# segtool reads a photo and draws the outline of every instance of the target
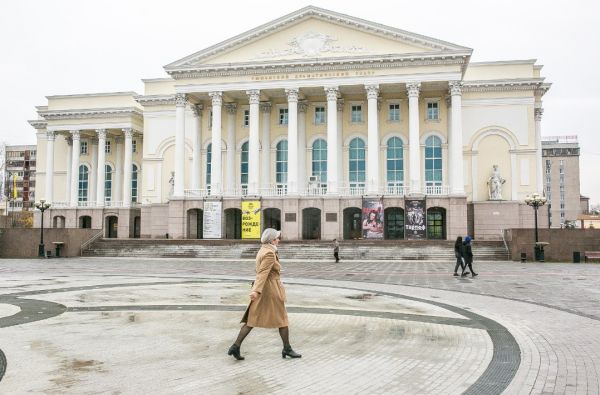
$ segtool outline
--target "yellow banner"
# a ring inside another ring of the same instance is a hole
[[[13,199],[16,200],[17,198],[17,175],[15,174],[13,174]]]
[[[261,201],[242,201],[242,239],[260,239],[261,233]]]

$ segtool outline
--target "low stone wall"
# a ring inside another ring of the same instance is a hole
[[[584,260],[584,251],[600,251],[600,229],[538,229],[538,241],[550,243],[544,249],[545,261],[554,262],[573,262],[573,252],[580,252],[582,263]],[[534,261],[534,244],[535,236],[534,229],[509,229],[505,231],[505,236],[511,255],[512,260],[518,261],[522,252],[527,253],[527,261]]]
[[[33,228],[27,229],[9,228],[7,229],[0,229],[0,257],[7,258],[29,258],[38,256],[38,249],[40,238],[40,229]],[[99,229],[80,229],[52,228],[44,230],[44,242],[46,250],[51,250],[54,257],[55,253],[55,246],[52,242],[63,242],[65,243],[61,251],[61,256],[71,257],[80,255],[80,246],[99,232]]]

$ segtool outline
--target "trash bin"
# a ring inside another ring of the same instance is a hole
[[[573,254],[573,263],[580,263],[581,261],[581,253],[578,251],[574,251]]]
[[[525,263],[527,259],[527,255],[526,252],[521,252],[520,257],[522,263]]]
[[[537,242],[535,245],[535,260],[539,262],[544,262],[544,247],[550,244],[547,242]]]

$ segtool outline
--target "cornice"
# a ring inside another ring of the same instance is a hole
[[[231,64],[220,64],[181,68],[167,71],[175,80],[194,78],[254,75],[324,71],[340,70],[375,69],[439,65],[460,65],[464,71],[471,55],[463,52],[455,53],[423,53],[400,55],[357,56],[351,57],[338,57],[304,60],[293,60],[252,62]]]
[[[535,78],[531,79],[514,79],[490,80],[464,81],[463,88],[463,92],[487,92],[510,91],[525,91],[532,90],[537,93],[538,91],[543,92],[542,95],[549,89],[550,84],[543,82],[544,78]]]
[[[134,117],[143,118],[143,114],[140,109],[133,107],[126,107],[124,108],[113,108],[91,109],[65,110],[56,110],[44,111],[39,113],[46,121],[55,120],[77,119],[90,118],[107,118]]]
[[[28,123],[37,130],[41,130],[46,129],[47,125],[47,121],[45,120],[29,120]]]
[[[78,94],[62,95],[54,95],[46,96],[47,99],[52,99],[75,98],[95,97],[118,96],[137,96],[138,94],[133,91],[126,91],[124,92],[117,92],[95,93]]]
[[[170,95],[142,95],[134,96],[134,99],[143,106],[147,106],[170,105],[175,105],[175,93]]]

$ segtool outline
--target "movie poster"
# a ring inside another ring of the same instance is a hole
[[[364,239],[384,239],[384,213],[382,200],[369,199],[371,200],[363,200],[362,215],[362,235]]]
[[[411,240],[426,239],[426,204],[425,200],[419,199],[420,200],[405,199],[405,238]]]
[[[203,239],[218,239],[222,238],[222,201],[204,201],[203,222]]]
[[[242,239],[260,239],[261,235],[261,201],[251,200],[253,201],[242,201],[242,225]]]

